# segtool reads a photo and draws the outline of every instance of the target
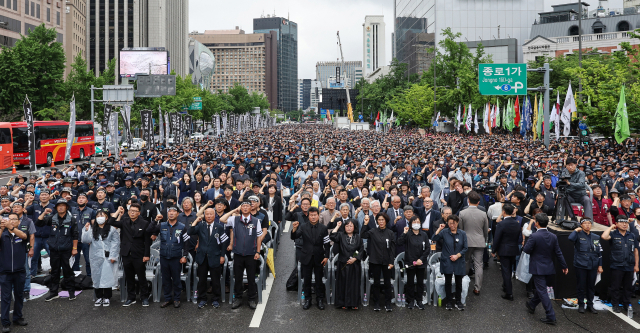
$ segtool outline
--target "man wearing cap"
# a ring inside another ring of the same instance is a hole
[[[582,204],[584,211],[584,216],[592,220],[593,216],[592,202],[586,192],[585,175],[583,171],[577,170],[577,162],[575,158],[567,158],[566,163],[566,167],[563,171],[563,177],[569,177],[567,191],[567,197],[569,201]]]
[[[178,222],[179,212],[177,206],[167,207],[167,221],[158,223],[162,216],[156,216],[156,222],[150,223],[148,232],[159,237],[161,241],[160,250],[160,263],[162,278],[162,286],[164,293],[165,302],[160,306],[164,309],[173,302],[174,308],[180,308],[180,298],[182,287],[180,276],[182,269],[182,264],[187,262],[188,251],[186,245],[190,238],[187,232],[187,228],[184,223]]]
[[[235,297],[232,305],[232,309],[236,309],[242,305],[242,295],[244,290],[243,275],[246,269],[246,275],[251,277],[255,276],[257,266],[256,261],[260,259],[260,245],[266,233],[266,227],[262,226],[257,218],[251,215],[251,202],[247,197],[242,203],[240,207],[233,210],[224,215],[220,218],[220,222],[231,228],[230,243],[227,250],[234,252],[234,268],[235,288],[234,293]],[[249,308],[256,309],[257,287],[254,279],[248,279],[249,290],[248,288]]]
[[[96,213],[101,210],[106,212],[110,215],[114,213],[116,210],[113,204],[106,200],[107,193],[105,187],[99,187],[96,192],[96,201],[90,202],[88,203],[90,206]]]
[[[20,221],[18,228],[27,235],[27,239],[25,241],[26,249],[28,253],[25,264],[25,268],[26,274],[24,290],[24,299],[28,301],[30,297],[31,281],[31,277],[29,265],[30,261],[34,254],[33,247],[34,242],[35,244],[35,234],[36,230],[35,225],[31,219],[24,215],[24,206],[22,202],[17,201],[12,204],[12,213],[17,215]]]
[[[159,190],[161,195],[161,199],[163,203],[165,207],[168,196],[173,195],[177,195],[177,186],[173,183],[179,180],[174,176],[174,172],[172,168],[165,168],[165,176],[160,182],[159,186]]]
[[[597,274],[603,272],[602,263],[602,248],[600,242],[600,236],[591,232],[592,220],[584,217],[580,222],[581,227],[576,229],[569,235],[568,239],[574,243],[574,267],[576,271],[578,306],[579,313],[585,313],[585,295],[587,303],[587,310],[595,314],[598,312],[593,308],[593,301],[595,289],[595,283]]]
[[[30,276],[36,276],[41,265],[40,261],[41,251],[43,248],[50,254],[49,246],[47,241],[50,236],[51,230],[51,226],[45,226],[39,227],[36,223],[35,241],[33,246],[34,250],[34,254],[31,261],[31,265]],[[31,199],[25,202],[27,216],[33,221],[36,221],[41,214],[48,208],[51,212],[55,208],[54,204],[50,202],[50,192],[48,188],[43,188],[40,192],[39,199],[39,203],[32,203]]]
[[[110,183],[107,183],[105,187],[106,191],[106,197],[105,195],[106,200],[110,202],[116,209],[121,206],[120,205],[120,196],[116,193],[114,184],[109,182]]]
[[[139,189],[133,185],[133,179],[130,175],[125,178],[125,186],[118,189],[117,192],[120,198],[120,205],[124,207],[129,199],[138,199],[140,195]]]
[[[81,234],[82,229],[87,223],[94,224],[96,213],[93,209],[88,206],[88,199],[85,193],[79,193],[77,200],[77,207],[72,208],[71,211],[78,224],[78,229]],[[86,275],[90,277],[91,275],[91,270],[89,254],[91,244],[81,243],[78,253],[75,257],[75,261],[73,267],[73,271],[80,271],[80,258],[82,252],[85,260],[86,270]]]
[[[44,301],[51,301],[58,298],[58,291],[60,279],[60,268],[62,268],[65,283],[69,289],[69,300],[72,301],[76,299],[75,292],[74,274],[69,264],[70,258],[78,253],[77,246],[79,235],[76,219],[72,216],[68,202],[64,199],[59,199],[56,203],[55,208],[56,212],[52,214],[52,210],[48,207],[40,215],[35,223],[37,227],[50,226],[52,229],[51,235],[48,240],[50,252],[51,272],[50,271],[51,281],[49,294]]]
[[[601,236],[602,240],[609,241],[611,252],[610,256],[611,284],[610,291],[613,310],[616,314],[622,312],[619,305],[620,303],[626,313],[631,302],[630,297],[633,291],[632,278],[639,270],[638,238],[630,229],[629,225],[632,220],[623,215],[619,215],[616,220],[615,224],[605,230]]]
[[[20,221],[16,213],[10,213],[7,219],[0,220],[0,289],[2,290],[1,301],[2,333],[9,333],[11,323],[10,316],[12,293],[14,298],[13,323],[19,326],[26,326],[27,322],[24,321],[22,312],[23,302],[23,295],[22,291],[25,283],[25,267],[23,263],[26,261],[26,243],[27,235],[19,227]]]

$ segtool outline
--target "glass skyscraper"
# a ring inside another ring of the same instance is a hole
[[[285,18],[279,17],[264,17],[260,18],[255,18],[253,22],[253,33],[268,33],[276,30],[278,42],[277,66],[278,88],[278,108],[284,112],[298,110],[298,63],[297,24]]]

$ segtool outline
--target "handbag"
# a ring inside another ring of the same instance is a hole
[[[529,267],[530,255],[526,253],[522,252],[519,262],[517,266],[515,274],[516,274],[516,279],[525,283],[529,282],[532,276],[533,275],[529,273]]]

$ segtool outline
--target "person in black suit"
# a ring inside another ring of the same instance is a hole
[[[209,206],[204,213],[204,223],[201,223],[201,217],[198,217],[192,224],[187,233],[189,236],[198,235],[199,242],[195,260],[198,265],[197,269],[198,279],[198,308],[201,309],[207,304],[207,278],[210,273],[211,276],[213,296],[211,305],[216,308],[220,307],[221,295],[220,277],[222,273],[222,265],[224,265],[227,245],[229,238],[226,234],[223,225],[219,223],[215,223],[215,209]]]
[[[512,283],[511,278],[512,266],[515,262],[515,258],[520,254],[519,245],[521,238],[521,230],[519,222],[513,217],[515,214],[515,207],[509,203],[503,206],[502,212],[503,220],[496,225],[496,231],[493,243],[493,256],[499,255],[502,272],[504,294],[501,298],[513,301]]]
[[[117,212],[109,220],[108,224],[120,229],[121,246],[120,253],[122,258],[128,294],[127,301],[122,305],[126,307],[136,303],[136,282],[135,277],[137,274],[139,282],[139,288],[143,307],[149,307],[149,289],[146,282],[146,262],[150,260],[151,233],[148,229],[150,222],[140,217],[141,208],[140,203],[132,203],[128,211],[128,216],[123,218],[124,212],[124,208],[120,206]]]
[[[555,255],[561,267],[564,274],[568,274],[568,268],[558,243],[557,236],[547,230],[549,219],[547,215],[543,213],[539,213],[535,216],[537,232],[531,235],[525,245],[522,251],[530,255],[529,273],[533,275],[532,277],[535,285],[535,294],[531,301],[526,301],[526,306],[530,313],[533,314],[537,305],[542,302],[544,309],[545,307],[546,317],[539,319],[545,324],[556,325],[556,320],[555,313],[547,293],[547,278],[556,274],[553,259]]]
[[[438,227],[440,225],[434,223],[442,218],[441,213],[437,210],[433,208],[434,203],[432,199],[427,196],[423,201],[423,207],[417,209],[417,215],[420,219],[421,223],[421,229],[426,232],[433,234]],[[432,229],[433,226],[436,229]]]
[[[320,310],[324,310],[325,287],[322,283],[323,273],[323,267],[327,264],[330,253],[330,240],[326,226],[319,223],[319,209],[312,206],[309,210],[309,223],[305,223],[301,224],[297,221],[292,223],[291,239],[295,240],[301,237],[303,241],[300,260],[302,267],[302,273],[304,281],[303,290],[305,297],[304,310],[310,309],[311,304],[311,286],[312,274],[315,274],[315,289],[317,301],[317,305]]]

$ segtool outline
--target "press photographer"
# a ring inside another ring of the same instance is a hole
[[[566,168],[562,170],[561,178],[562,180],[558,181],[558,192],[566,188],[566,194],[570,203],[580,203],[584,208],[584,217],[591,219],[593,219],[592,203],[587,193],[587,186],[585,182],[585,173],[577,168],[577,160],[574,158],[566,158]]]

